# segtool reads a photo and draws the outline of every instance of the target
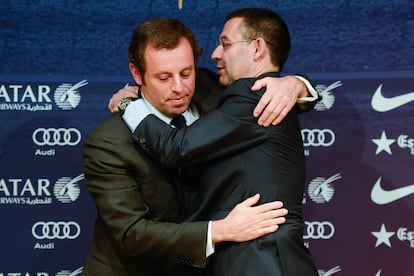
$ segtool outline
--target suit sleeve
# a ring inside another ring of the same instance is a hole
[[[157,258],[198,267],[204,267],[206,263],[205,253],[207,230],[207,222],[182,223],[164,222],[155,221],[162,220],[162,215],[158,218],[153,218],[153,211],[142,196],[143,182],[151,181],[151,177],[139,176],[141,183],[137,179],[134,170],[140,171],[140,167],[131,166],[147,160],[139,160],[140,155],[135,153],[133,146],[126,148],[122,142],[116,142],[117,137],[107,136],[104,131],[89,135],[83,148],[83,154],[85,177],[86,184],[97,208],[98,220],[104,227],[114,244],[122,253],[132,257],[146,256],[150,255]],[[161,202],[158,212],[168,212],[172,202]],[[145,183],[155,188],[163,183]],[[116,132],[115,128],[111,130],[112,132]],[[143,172],[149,174],[154,172]],[[164,200],[162,195],[160,200]],[[165,197],[165,201],[170,200]]]
[[[252,116],[254,108],[258,101],[259,93],[255,94],[250,92],[250,86],[245,86],[236,85],[232,90],[227,91],[227,95],[222,99],[217,108],[202,117],[190,126],[179,129],[175,129],[170,127],[153,115],[147,116],[138,126],[133,134],[134,140],[147,152],[162,163],[168,166],[175,166],[179,167],[212,160],[225,157],[254,146],[265,141],[267,134],[266,128],[259,126],[256,119]],[[248,92],[241,94],[237,91],[246,91],[246,88]],[[233,89],[236,93],[231,93]]]

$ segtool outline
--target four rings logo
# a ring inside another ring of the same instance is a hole
[[[75,146],[80,142],[81,138],[81,134],[79,130],[75,128],[38,128],[33,132],[32,137],[34,143],[39,146]]]
[[[302,129],[301,134],[302,132],[302,137],[304,145],[304,147],[310,147],[308,146],[318,147],[320,146],[327,147],[331,146],[335,141],[335,135],[333,131],[329,129]]]
[[[80,234],[81,230],[79,224],[73,221],[63,222],[64,221],[56,222],[51,221],[47,222],[39,221],[33,225],[32,229],[32,233],[35,238],[40,240],[45,239],[50,239],[48,240],[57,239],[61,240],[64,239],[76,239]]]
[[[321,221],[323,222],[315,221],[311,222],[305,221],[305,232],[303,238],[306,239],[329,239],[334,235],[335,231],[335,229],[332,223],[327,221]]]

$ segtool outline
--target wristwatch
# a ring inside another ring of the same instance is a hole
[[[127,107],[131,102],[132,101],[136,99],[137,98],[127,97],[126,98],[122,98],[119,103],[118,106],[119,111],[122,113],[124,112]]]

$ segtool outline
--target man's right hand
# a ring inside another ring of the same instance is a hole
[[[137,98],[138,96],[138,86],[128,86],[118,90],[118,92],[114,94],[113,95],[109,101],[108,106],[109,109],[112,113],[119,112],[118,105],[120,103],[121,99],[129,97],[133,98]]]
[[[228,215],[224,219],[213,221],[212,226],[212,238],[213,244],[220,242],[227,241],[242,242],[252,240],[275,231],[280,227],[278,226],[286,221],[285,217],[288,213],[287,209],[283,208],[283,203],[280,201],[271,202],[256,206],[254,206],[259,200],[260,196],[257,194],[236,205]]]

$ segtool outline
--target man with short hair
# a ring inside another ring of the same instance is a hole
[[[283,223],[286,210],[281,208],[281,202],[273,202],[253,207],[259,199],[259,195],[254,195],[236,206],[225,218],[211,221],[184,222],[186,209],[185,200],[187,194],[180,182],[180,171],[163,166],[153,160],[141,149],[134,144],[127,126],[123,123],[120,113],[114,113],[86,137],[83,153],[85,182],[97,208],[97,215],[91,248],[84,266],[83,274],[104,276],[108,275],[195,275],[207,262],[207,257],[211,255],[216,244],[225,241],[243,242],[277,230],[279,224]],[[152,104],[154,113],[161,118],[169,121],[173,115],[188,111],[190,103],[192,113],[187,116],[188,121],[194,120],[211,108],[218,90],[215,77],[206,72],[199,74],[195,83],[195,63],[198,57],[198,47],[191,31],[180,22],[172,19],[154,19],[141,24],[135,31],[132,37],[129,50],[130,70],[138,84],[142,84],[142,97]]]
[[[287,59],[290,49],[290,35],[286,24],[277,14],[270,10],[257,8],[247,8],[232,12],[227,18],[217,47],[211,57],[216,61],[221,84],[228,86],[214,110],[204,116],[188,127],[172,128],[154,115],[151,107],[145,100],[139,100],[131,104],[125,111],[124,119],[134,134],[134,139],[143,150],[167,166],[180,167],[184,170],[188,166],[199,165],[201,174],[198,197],[195,201],[197,205],[191,220],[219,219],[225,217],[233,205],[245,197],[257,193],[261,194],[262,203],[281,199],[289,211],[285,225],[281,225],[278,231],[249,242],[241,243],[228,242],[217,245],[215,252],[211,257],[205,275],[219,276],[286,275],[318,275],[310,253],[304,245],[303,236],[302,200],[305,183],[305,161],[303,143],[296,109],[292,109],[280,124],[266,128],[259,126],[252,114],[255,107],[262,93],[251,93],[250,89],[256,80],[266,77],[278,77]]]

